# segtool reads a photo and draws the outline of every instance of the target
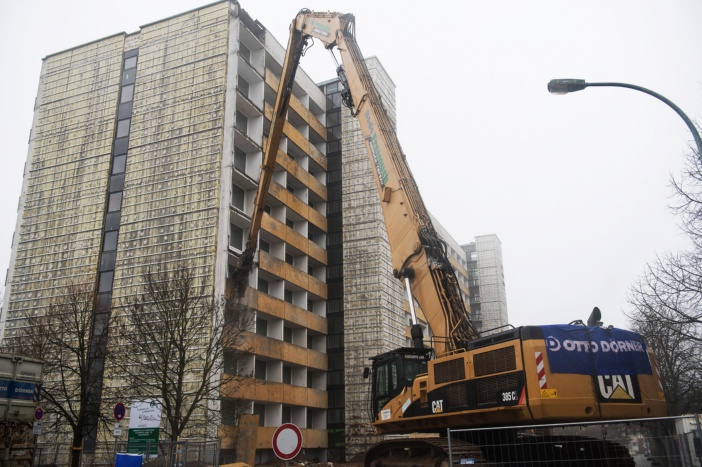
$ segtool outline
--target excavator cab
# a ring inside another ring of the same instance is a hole
[[[377,416],[383,407],[406,387],[411,387],[417,375],[427,373],[427,362],[432,358],[433,350],[426,348],[411,348],[403,347],[384,353],[372,358],[371,383],[371,422]],[[364,372],[364,377],[368,377],[368,372]]]

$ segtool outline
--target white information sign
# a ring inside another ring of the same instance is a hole
[[[133,401],[131,405],[129,429],[146,428],[159,428],[161,420],[161,404],[160,400],[152,400],[150,401]]]
[[[159,437],[159,428],[161,420],[161,416],[162,402],[157,399],[152,400],[140,401],[133,401],[131,405],[128,433],[128,444],[127,453],[145,454],[148,446],[149,453],[149,457],[156,457]]]

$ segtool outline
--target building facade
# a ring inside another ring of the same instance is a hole
[[[285,52],[284,47],[236,1],[226,0],[143,26],[136,33],[115,35],[45,57],[42,68],[0,325],[4,339],[11,339],[72,282],[93,287],[99,304],[95,313],[118,313],[122,302],[139,293],[141,276],[150,270],[187,263],[212,297],[230,295],[232,273],[249,230],[262,157]],[[356,456],[377,439],[368,423],[369,384],[362,376],[371,356],[408,344],[408,308],[401,285],[392,276],[389,245],[366,147],[355,119],[341,104],[341,89],[337,79],[316,85],[299,69],[262,224],[257,262],[240,305],[252,319],[246,336],[252,350],[235,368],[251,377],[235,396],[220,401],[222,414],[236,413],[234,405],[259,417],[255,435],[256,463],[275,460],[270,444],[275,428],[288,421],[302,428],[304,454],[312,459],[340,461]],[[464,250],[441,228],[436,228],[446,241],[467,303],[470,290],[469,263]],[[394,85],[377,58],[369,58],[366,63],[394,123]],[[216,433],[222,438],[222,462],[236,461],[237,416],[224,415]],[[108,368],[101,367],[103,410],[110,412],[109,396],[116,383]],[[111,433],[98,433],[96,441],[113,437]]]
[[[140,27],[135,34],[119,34],[46,57],[42,67],[2,317],[4,337],[11,340],[27,323],[27,318],[47,308],[69,283],[93,285],[99,303],[118,314],[120,303],[139,292],[140,277],[152,268],[167,268],[186,261],[213,297],[225,295],[229,272],[241,251],[250,220],[266,134],[285,48],[236,2],[223,1]],[[283,422],[294,422],[303,429],[306,449],[313,458],[326,456],[327,440],[326,269],[327,265],[326,96],[302,71],[297,76],[293,101],[269,198],[258,267],[251,275],[246,300],[254,320],[248,338],[254,352],[238,365],[255,377],[236,398],[250,402],[250,412],[261,415],[256,439],[260,462],[269,459],[272,431]],[[105,401],[113,384],[109,368],[98,368],[105,376],[100,390]],[[233,452],[233,439],[223,439],[224,458]],[[98,440],[112,434],[98,433]],[[224,419],[223,426],[237,421]]]
[[[467,256],[471,300],[470,303],[471,315],[478,331],[485,334],[501,331],[509,323],[508,314],[501,242],[495,234],[475,236],[475,241],[461,246]]]

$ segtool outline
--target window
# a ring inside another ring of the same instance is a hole
[[[284,301],[285,301],[292,304],[293,300],[293,295],[292,291],[285,289],[284,292]]]
[[[257,318],[256,321],[256,334],[263,336],[267,336],[267,320],[261,318]]]
[[[241,251],[243,243],[243,229],[235,224],[231,224],[230,242],[230,246],[235,249]]]
[[[112,212],[107,214],[105,218],[105,231],[111,231],[118,230],[120,225],[120,220],[121,214],[118,210],[117,212]]]
[[[257,359],[255,363],[255,370],[254,375],[255,379],[264,380],[266,380],[267,366],[266,361],[260,360]]]
[[[392,361],[385,364],[379,365],[376,369],[373,383],[375,396],[373,402],[373,410],[381,408],[386,404],[395,393],[398,385],[398,378],[396,362]]]
[[[287,218],[286,219],[285,224],[290,228],[294,228],[294,222],[291,220]]]
[[[121,155],[119,156],[115,156],[113,159],[113,168],[112,173],[115,174],[124,173],[126,164],[126,155]]]
[[[343,266],[341,265],[335,265],[327,267],[327,279],[334,279],[338,278],[343,277]]]
[[[108,212],[112,212],[121,210],[122,196],[122,192],[118,192],[116,193],[112,193],[109,195],[108,208]]]
[[[239,55],[246,60],[250,62],[250,57],[251,53],[249,49],[242,43],[240,41],[239,46]]]
[[[108,271],[100,274],[99,283],[99,287],[98,292],[102,293],[103,292],[108,292],[112,290],[112,286],[114,271]]]
[[[270,253],[270,244],[264,240],[259,240],[259,249],[267,253]]]
[[[285,256],[285,262],[291,265],[293,265],[294,261],[294,259],[292,255],[286,253]]]
[[[292,384],[292,367],[288,366],[283,366],[283,377],[282,382],[285,384]]]
[[[288,184],[286,186],[287,191],[288,191],[293,194],[295,194],[295,188]]]
[[[292,411],[290,406],[283,406],[282,409],[282,420],[281,418],[282,423],[291,423],[291,415]]]
[[[124,68],[125,70],[133,68],[136,68],[137,62],[137,58],[135,55],[134,57],[126,58],[124,62]]]
[[[238,76],[238,88],[242,95],[248,98],[249,96],[249,83],[240,76]]]
[[[124,189],[124,174],[119,174],[117,175],[113,175],[110,179],[109,192],[112,193],[116,192],[121,191]]]
[[[342,205],[341,201],[332,201],[327,204],[327,214],[330,215],[343,212],[342,211]]]
[[[117,246],[117,242],[118,232],[116,231],[105,232],[103,244],[103,251],[115,251]]]
[[[113,152],[115,157],[119,155],[123,155],[127,153],[129,144],[129,138],[127,137],[115,139],[114,144]],[[113,174],[118,172],[113,172]]]
[[[244,114],[238,111],[236,113],[236,128],[241,132],[247,134],[248,118]]]
[[[339,370],[335,370],[337,371],[331,371],[327,372],[327,381],[329,386],[339,385],[343,384],[344,379],[343,375],[343,371]]]
[[[259,278],[258,280],[257,289],[258,290],[264,293],[268,293],[269,287],[268,281],[264,280],[266,279]]]
[[[101,255],[100,262],[100,271],[114,270],[115,266],[116,258],[116,251],[112,251],[110,252],[105,252]]]
[[[336,111],[328,112],[327,115],[327,126],[330,127],[336,126],[341,124],[341,117],[340,110],[334,110]]]
[[[232,191],[232,205],[239,210],[244,211],[245,195],[245,191],[241,188],[233,184]]]
[[[235,147],[234,162],[235,168],[242,173],[246,173],[246,164],[247,156],[245,152],[237,147]]]
[[[313,301],[308,299],[307,302],[307,310],[309,311],[313,311],[314,306],[314,302]]]
[[[343,337],[345,336],[338,334],[334,334],[332,335],[328,335],[327,338],[327,347],[328,349],[332,349],[343,348]]]
[[[283,339],[285,342],[292,343],[292,340],[293,332],[292,328],[287,327],[283,327]]]
[[[266,414],[265,406],[264,404],[254,403],[253,408],[253,414],[259,416],[258,425],[258,426],[263,427],[265,422],[265,412]]]
[[[134,90],[134,85],[123,86],[121,93],[120,103],[132,102],[133,98]]]
[[[124,85],[132,84],[135,82],[135,78],[136,70],[134,69],[127,69],[123,71],[122,76],[122,80],[121,84]]]
[[[339,125],[329,128],[328,129],[328,139],[332,141],[335,140],[341,140],[341,126]]]
[[[344,418],[343,409],[330,409],[327,413],[327,420],[329,424],[339,424],[343,423]]]
[[[124,119],[126,120],[122,120],[118,121],[117,125],[117,129],[116,138],[119,138],[128,136],[130,131],[130,120],[132,119]]]

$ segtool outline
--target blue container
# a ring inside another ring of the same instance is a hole
[[[118,453],[116,457],[115,467],[141,467],[143,458],[142,454],[136,454]]]

